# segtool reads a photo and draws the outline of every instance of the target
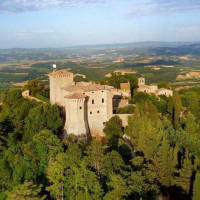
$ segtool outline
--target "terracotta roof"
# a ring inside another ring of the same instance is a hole
[[[121,89],[126,88],[130,88],[130,83],[120,83],[120,87]]]
[[[65,96],[65,98],[70,99],[79,99],[87,97],[86,96],[86,95],[79,93],[75,93]]]
[[[55,70],[52,72],[48,74],[48,76],[52,76],[66,74],[72,74],[74,73],[67,71],[69,70],[63,69],[61,70]]]
[[[100,85],[92,83],[84,82],[76,82],[78,83],[72,82],[74,83],[67,84],[67,85],[62,87],[61,89],[65,90],[69,92],[73,92],[78,91],[87,92],[91,91],[106,90],[112,89],[115,87],[106,85]]]

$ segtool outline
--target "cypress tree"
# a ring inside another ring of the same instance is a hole
[[[180,177],[178,177],[176,183],[177,181],[177,184],[183,188],[186,192],[187,193],[189,193],[191,179],[192,171],[193,166],[192,165],[189,155],[188,151],[186,151],[185,155],[185,159],[184,159],[182,167],[179,171]]]
[[[196,174],[194,183],[193,188],[193,196],[192,200],[199,200],[200,198],[200,174],[198,171],[197,174]]]

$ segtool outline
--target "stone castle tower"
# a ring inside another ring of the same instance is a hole
[[[51,104],[55,104],[56,103],[60,105],[62,105],[62,92],[61,87],[66,84],[69,83],[73,82],[73,73],[70,72],[66,70],[62,70],[58,71],[54,70],[53,72],[49,74],[50,82],[50,98]]]
[[[79,94],[71,94],[73,95],[69,95],[66,99],[65,97],[65,103],[66,117],[65,129],[68,135],[69,134],[81,135],[89,132],[88,125],[87,117],[86,113],[87,113],[86,97],[85,95]]]

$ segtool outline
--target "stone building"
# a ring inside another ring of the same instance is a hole
[[[142,78],[138,78],[138,86],[137,91],[140,92],[146,93],[149,94],[154,94],[158,96],[160,95],[164,95],[168,97],[171,96],[173,96],[173,91],[169,89],[163,88],[158,89],[157,85],[146,85],[145,82],[145,78],[141,77]]]
[[[73,82],[73,74],[67,70],[55,70],[49,74],[50,82],[50,100],[51,104],[57,104],[63,108],[65,113],[65,126],[64,128],[67,134],[84,135],[89,134],[94,137],[102,136],[104,135],[103,130],[106,120],[107,121],[113,116],[114,108],[114,103],[116,110],[116,106],[115,101],[118,96],[118,107],[125,104],[124,101],[128,102],[128,99],[131,95],[129,91],[119,90],[111,86],[105,85],[101,85],[90,82]]]

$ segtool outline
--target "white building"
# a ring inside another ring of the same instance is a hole
[[[163,88],[158,89],[157,85],[146,85],[145,82],[145,78],[141,77],[142,78],[138,78],[138,86],[137,91],[140,92],[146,93],[149,94],[154,94],[158,96],[160,95],[164,95],[168,97],[171,96],[173,96],[173,91],[169,89]]]

